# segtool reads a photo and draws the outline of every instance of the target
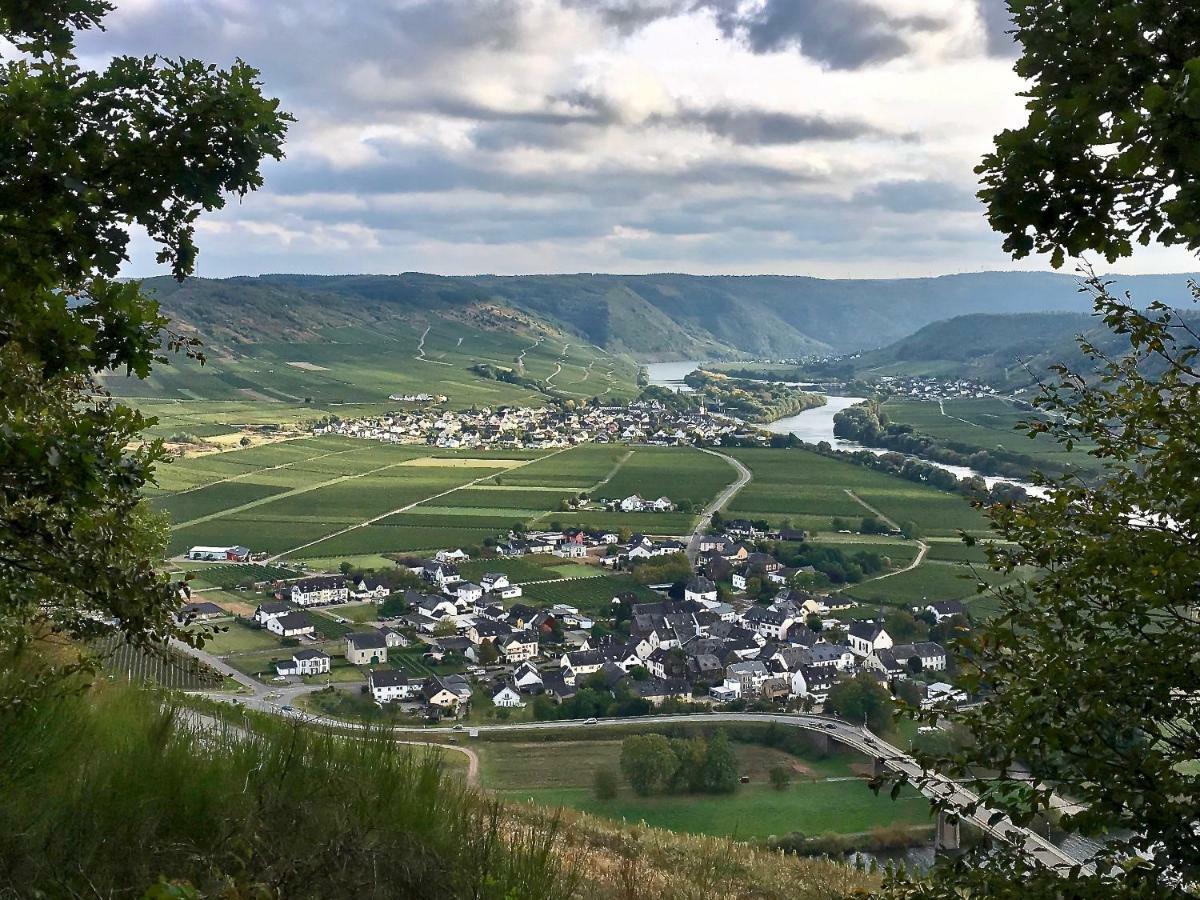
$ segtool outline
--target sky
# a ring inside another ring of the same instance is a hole
[[[239,57],[261,69],[265,90],[295,116],[282,161],[265,164],[265,187],[200,220],[198,274],[213,277],[271,272],[345,273],[421,271],[447,274],[569,272],[779,273],[842,277],[914,276],[986,269],[1047,268],[1045,260],[1010,261],[976,201],[974,168],[996,132],[1024,121],[1004,0],[119,0],[103,31],[80,37],[80,56],[94,66],[119,53],[194,56],[222,66]],[[1112,269],[1127,272],[1186,271],[1196,266],[1188,253],[1151,247]],[[149,242],[138,236],[125,275],[159,274]]]

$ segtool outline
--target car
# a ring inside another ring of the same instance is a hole
[[[823,724],[822,728],[829,730],[833,730],[837,728],[837,723],[828,722]]]
[[[461,732],[465,730],[464,725],[460,724],[455,724],[451,730],[457,732]]]
[[[294,707],[290,705],[285,705],[280,708],[284,711],[290,713],[296,711]]]
[[[586,719],[583,724],[588,725],[593,725],[598,724],[598,719],[594,717],[589,717],[591,718]]]

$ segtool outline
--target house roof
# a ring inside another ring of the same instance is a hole
[[[276,617],[276,621],[284,631],[291,630],[297,630],[315,627],[307,615],[301,611],[292,612]]]
[[[880,634],[884,632],[883,626],[877,623],[858,621],[850,624],[848,631],[849,635],[859,638],[863,640],[872,642],[878,638]]]
[[[409,679],[407,675],[404,671],[388,669],[379,669],[370,671],[368,677],[372,688],[377,687],[381,688],[388,687],[399,687],[409,684]]]
[[[345,636],[347,643],[357,650],[361,650],[382,649],[386,648],[386,643],[385,636],[377,630],[367,632],[357,632],[349,633]]]
[[[298,660],[329,659],[329,655],[320,650],[307,648],[298,650],[293,653],[293,659]]]

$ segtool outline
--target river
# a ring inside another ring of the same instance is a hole
[[[836,437],[833,432],[833,419],[838,412],[863,401],[861,397],[826,395],[827,404],[803,411],[795,415],[781,418],[762,427],[775,434],[792,434],[806,443],[816,444],[825,441],[837,450],[852,452],[864,450],[880,455],[891,451],[879,448],[871,448]],[[687,374],[704,364],[699,360],[645,364],[650,384],[686,392],[691,390],[682,380]],[[984,474],[966,467],[940,463],[922,459],[922,461],[952,473],[960,478],[981,477],[989,488],[1000,481],[1020,486],[1033,496],[1045,496],[1045,490],[1028,483]]]

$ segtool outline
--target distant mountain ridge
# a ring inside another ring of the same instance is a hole
[[[894,343],[939,320],[974,314],[1061,312],[1085,313],[1090,307],[1074,276],[1040,272],[984,272],[909,279],[824,279],[802,276],[605,275],[445,276],[423,274],[326,276],[285,274],[219,279],[191,278],[181,286],[166,278],[146,279],[145,286],[159,297],[165,314],[209,338],[241,344],[269,340],[320,340],[321,329],[401,318],[453,317],[482,308],[527,315],[612,352],[630,353],[641,358],[775,358],[863,351]],[[1180,304],[1187,296],[1187,275],[1117,276],[1116,290],[1132,290],[1139,305],[1157,299]]]

